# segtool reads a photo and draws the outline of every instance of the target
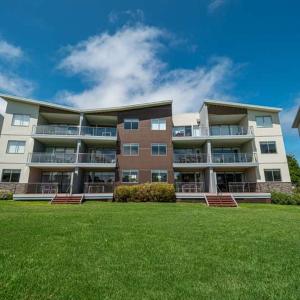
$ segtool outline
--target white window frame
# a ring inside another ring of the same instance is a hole
[[[165,131],[166,129],[166,119],[164,118],[159,118],[155,119],[151,119],[151,130],[158,131]],[[154,128],[154,126],[157,126],[157,128]]]
[[[123,126],[125,130],[138,130],[139,128],[139,119],[137,118],[126,118],[125,120],[124,118],[123,124],[124,126]],[[132,124],[133,122],[137,122],[138,124],[138,128],[134,129],[136,128],[132,128]],[[126,122],[131,123],[131,127],[130,125],[131,128],[125,128],[125,125]]]
[[[272,128],[273,126],[273,120],[271,115],[266,115],[262,116],[256,116],[256,126],[259,128]],[[269,118],[271,120],[271,124],[267,126],[266,127],[264,120],[265,118]],[[257,121],[259,118],[262,119],[262,125],[258,125],[258,122]]]
[[[151,182],[168,182],[168,170],[151,170]],[[166,174],[166,181],[153,181],[153,177],[152,179],[153,173]]]
[[[154,156],[167,156],[167,150],[168,152],[167,145],[166,143],[152,143],[151,146],[151,155]],[[153,154],[153,149],[152,147],[156,145],[160,146],[158,147],[163,146],[167,147],[166,148],[166,153],[164,154],[160,154],[160,152],[158,149],[158,154]]]
[[[276,141],[261,141],[259,142],[260,146],[260,150],[261,154],[277,154],[277,146]],[[262,152],[261,147],[262,144],[266,144],[268,149],[268,152]],[[269,144],[274,144],[275,146],[275,152],[269,152]]]
[[[127,143],[123,144],[122,148],[123,154],[123,156],[139,156],[139,144],[137,143]],[[136,154],[132,154],[132,149],[131,147],[133,146],[137,146],[138,150],[138,153]],[[129,154],[125,153],[125,149],[124,151],[125,146],[130,148],[129,150]]]
[[[24,154],[25,152],[26,141],[10,140],[8,140],[7,145],[6,153],[11,154]],[[16,143],[15,148],[18,151],[14,152],[10,152],[10,150],[9,152],[10,146],[12,143]],[[24,147],[23,152],[19,152],[19,150],[22,146]],[[20,145],[21,144],[23,145]]]
[[[122,170],[122,183],[128,184],[133,183],[139,183],[139,170],[135,169],[126,169]],[[136,172],[137,176],[137,181],[123,181],[124,174],[125,172],[129,172],[130,173],[129,175],[130,177],[131,173]]]
[[[281,169],[264,169],[264,174],[266,183],[267,182],[282,182],[282,178]],[[266,178],[265,172],[267,171],[272,172],[272,181],[267,181]],[[280,175],[280,180],[274,180],[274,171],[279,171]]]
[[[29,127],[30,123],[30,115],[28,114],[13,114],[12,122],[11,124],[12,126],[25,127]],[[17,117],[22,117],[19,120],[20,124],[16,124],[14,123],[17,119]],[[28,124],[24,124],[25,120],[25,117],[28,118]]]

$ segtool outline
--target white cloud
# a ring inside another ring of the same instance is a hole
[[[31,94],[34,88],[34,86],[32,82],[21,78],[14,74],[10,74],[6,72],[5,73],[1,72],[0,73],[0,92],[2,92],[14,94],[24,96],[26,96]]]
[[[280,115],[280,119],[283,130],[287,135],[296,133],[296,130],[291,130],[292,124],[293,122],[299,107],[300,107],[300,96],[299,96],[293,101],[293,105],[283,110]]]
[[[9,60],[16,59],[20,59],[23,55],[22,49],[18,47],[11,44],[4,40],[0,40],[0,58],[2,59]]]
[[[217,10],[223,6],[229,1],[227,0],[211,0],[208,5],[208,12],[211,13],[215,12]]]
[[[144,20],[144,14],[143,10],[139,9],[135,9],[137,10],[133,10],[117,11],[119,12],[113,11],[109,13],[108,19],[110,23],[117,23],[122,17],[126,19],[126,23],[128,23],[130,20],[136,22],[143,22]]]
[[[73,75],[78,75],[85,79],[89,87],[80,93],[60,92],[60,96],[65,98],[68,103],[84,108],[89,107],[105,107],[169,99],[173,99],[175,103],[174,108],[178,111],[184,111],[197,110],[205,97],[222,97],[233,69],[233,64],[229,58],[217,58],[205,67],[199,66],[193,69],[168,69],[167,64],[160,59],[161,50],[166,48],[165,42],[170,34],[158,28],[139,25],[137,26],[126,26],[113,34],[103,33],[92,37],[68,49],[68,53],[58,66]]]

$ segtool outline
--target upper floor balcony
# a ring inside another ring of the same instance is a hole
[[[33,127],[32,136],[39,139],[72,139],[95,140],[100,140],[117,141],[117,131],[115,127],[90,127],[86,126],[62,125],[37,125]]]
[[[90,168],[95,168],[99,167],[104,168],[104,167],[111,168],[115,168],[116,166],[116,153],[80,153],[79,152],[78,157],[77,165],[82,166],[86,166]]]
[[[56,166],[69,165],[71,166],[76,163],[77,156],[76,153],[55,153],[39,152],[35,152],[33,153],[29,153],[27,163],[30,165],[38,165],[36,166],[43,165],[54,165]]]
[[[197,126],[177,126],[173,128],[173,140],[178,142],[183,141],[196,141],[203,140],[203,141],[208,139],[212,140],[229,139],[240,140],[251,139],[254,135],[252,127],[248,127],[248,128],[237,125],[213,125],[209,127]]]

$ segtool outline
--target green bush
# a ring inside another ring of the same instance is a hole
[[[172,184],[162,183],[144,183],[146,184],[132,185],[121,185],[115,188],[114,195],[114,201],[119,202],[173,202],[176,200],[174,187]]]
[[[0,191],[0,200],[13,200],[13,193],[10,191]]]
[[[271,199],[273,204],[290,205],[300,205],[300,194],[296,193],[285,193],[273,191],[271,194]]]

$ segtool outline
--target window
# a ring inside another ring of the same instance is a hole
[[[2,182],[19,182],[20,176],[20,174],[21,170],[15,169],[4,169],[2,173]]]
[[[167,182],[168,174],[167,170],[152,170],[151,173],[152,182]]]
[[[139,120],[137,119],[124,119],[124,129],[130,130],[134,130],[138,129],[139,125]]]
[[[152,119],[151,122],[151,129],[154,130],[166,130],[166,120],[164,119]]]
[[[7,153],[17,154],[21,154],[25,152],[25,141],[8,141],[7,148]]]
[[[260,145],[261,153],[264,154],[276,153],[277,152],[276,147],[276,142],[274,141],[268,141],[264,142],[260,142]]]
[[[138,170],[123,170],[122,175],[122,182],[125,183],[137,183],[138,181],[138,174],[139,174]]]
[[[281,174],[280,169],[265,169],[264,172],[265,176],[265,180],[268,181],[272,181],[270,182],[277,181],[281,181]]]
[[[13,115],[12,124],[14,126],[21,126],[28,127],[30,122],[30,115],[22,114],[15,114]]]
[[[270,116],[258,116],[257,115],[256,120],[257,127],[263,127],[268,128],[272,127],[272,117]]]
[[[139,155],[139,144],[135,144],[134,143],[130,144],[123,144],[123,153],[124,155],[135,156]]]
[[[165,144],[152,144],[152,154],[153,156],[157,156],[166,155],[167,153],[167,145]]]

